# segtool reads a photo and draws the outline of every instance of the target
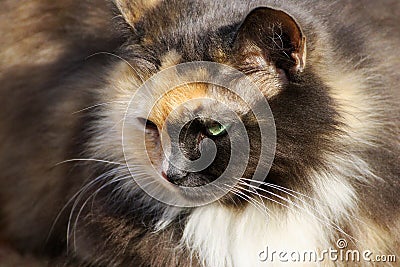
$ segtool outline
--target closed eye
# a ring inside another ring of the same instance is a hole
[[[154,132],[152,131],[157,131],[158,133],[158,128],[156,124],[150,120],[148,119],[142,118],[138,118],[139,122],[143,125],[145,126],[146,130],[150,131]]]

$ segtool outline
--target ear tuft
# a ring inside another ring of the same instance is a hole
[[[275,67],[283,70],[290,75],[296,74],[304,70],[306,61],[306,38],[303,34],[301,29],[295,20],[285,12],[265,7],[261,7],[253,10],[249,13],[241,25],[237,33],[234,43],[234,50],[239,54],[239,60],[246,61],[246,64],[252,61],[254,65],[259,64],[261,58],[268,64],[272,63]]]
[[[162,0],[114,0],[114,2],[117,7],[121,13],[127,23],[133,27],[136,22],[139,21],[142,16],[147,10],[152,8],[158,5],[161,1]]]

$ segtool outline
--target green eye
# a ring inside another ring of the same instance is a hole
[[[213,136],[218,136],[226,133],[228,126],[226,126],[222,125],[218,123],[211,126],[206,129],[208,135]]]

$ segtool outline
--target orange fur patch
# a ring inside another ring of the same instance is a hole
[[[149,119],[154,123],[161,129],[170,113],[184,103],[189,100],[205,97],[207,89],[207,84],[203,83],[193,83],[177,87],[169,91],[160,98],[154,106],[150,114]]]

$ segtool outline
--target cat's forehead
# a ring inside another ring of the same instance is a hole
[[[149,119],[156,124],[160,128],[164,126],[167,120],[171,122],[184,122],[189,120],[194,117],[199,117],[217,119],[218,117],[222,117],[226,118],[227,114],[234,112],[239,117],[247,113],[251,108],[237,95],[226,88],[202,82],[194,82],[188,84],[180,85],[171,89],[160,97],[152,108]]]
[[[133,60],[131,66],[121,62],[112,78],[114,86],[118,88],[117,92],[123,92],[124,98],[129,98],[142,90],[152,92],[150,97],[151,101],[139,101],[137,105],[137,116],[146,117],[159,127],[163,127],[167,119],[183,121],[188,117],[193,116],[213,117],[226,114],[232,111],[240,117],[249,113],[260,99],[267,100],[274,96],[280,89],[278,79],[268,77],[268,73],[264,72],[264,78],[261,83],[257,78],[239,71],[230,66],[213,62],[186,62],[182,54],[174,48],[160,56],[160,67],[156,71],[149,73]],[[211,70],[201,65],[211,66],[218,66],[217,68],[229,72]],[[233,75],[225,79],[225,75],[230,76],[230,70],[241,74],[240,78],[236,79],[237,76]],[[145,83],[149,86],[148,90],[142,86],[147,79],[153,83]],[[242,86],[241,79],[249,81]],[[221,83],[212,83],[213,78]]]

